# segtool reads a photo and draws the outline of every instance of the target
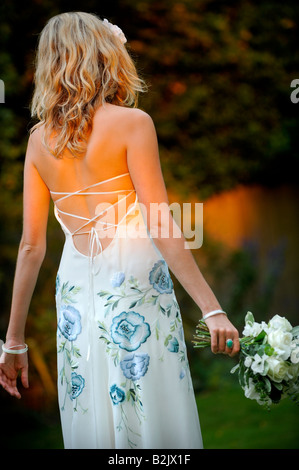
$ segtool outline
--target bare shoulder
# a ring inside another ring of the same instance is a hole
[[[129,121],[129,123],[133,125],[133,126],[146,125],[152,126],[153,125],[153,121],[150,115],[144,111],[139,108],[127,108],[127,114]]]
[[[42,125],[31,131],[30,132],[28,140],[26,156],[26,160],[29,161],[29,160],[36,165],[37,165],[41,157],[44,157],[46,151],[42,142],[43,142],[44,125]]]
[[[141,126],[153,126],[153,121],[150,115],[144,111],[139,108],[132,108],[114,105],[112,104],[107,104],[103,108],[98,110],[97,114],[100,118],[105,112],[105,118],[111,118],[112,122],[121,124],[121,127],[128,128],[129,126],[131,131],[133,127],[135,128]]]
[[[41,137],[42,133],[41,126],[31,131],[30,129],[30,131],[28,141],[28,147],[29,151],[31,149],[33,150],[39,147],[41,142]]]
[[[30,131],[28,142],[28,145],[34,146],[36,147],[41,145],[43,133],[44,131],[44,124],[43,124],[38,127]]]
[[[126,123],[126,127],[127,135],[130,136],[130,141],[134,138],[141,139],[139,138],[145,139],[150,138],[156,140],[156,131],[154,123],[152,118],[149,114],[142,110],[138,108],[128,108],[127,111]]]

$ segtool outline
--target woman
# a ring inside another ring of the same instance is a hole
[[[58,394],[65,448],[202,448],[202,439],[187,358],[181,318],[168,266],[201,310],[211,333],[211,348],[214,353],[237,354],[239,350],[238,332],[230,322],[198,268],[182,234],[172,219],[160,166],[156,134],[152,120],[146,113],[136,108],[137,94],[145,88],[125,47],[126,39],[119,28],[91,14],[74,12],[61,14],[52,18],[41,33],[38,50],[32,111],[39,119],[30,136],[25,160],[24,179],[24,213],[23,232],[17,261],[10,319],[1,361],[0,375],[1,385],[12,395],[21,398],[15,381],[20,371],[23,386],[28,387],[28,365],[24,331],[29,305],[46,249],[46,231],[50,198],[54,200],[55,214],[63,229],[66,239],[56,281],[58,380]],[[158,204],[161,209],[159,217],[153,217],[153,210]],[[165,227],[171,227],[168,236],[161,236]]]

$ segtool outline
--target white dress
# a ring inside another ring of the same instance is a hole
[[[56,282],[58,383],[58,395],[64,443],[65,448],[86,449],[187,449],[202,448],[201,431],[188,363],[181,316],[167,264],[146,228],[134,190],[122,190],[120,184],[126,173],[92,185],[75,192],[52,192],[56,216],[62,227],[66,238]],[[133,193],[136,200],[117,223],[108,222],[108,213]],[[114,193],[118,195],[118,201],[107,211],[102,210],[103,196]],[[103,249],[99,233],[114,228],[115,233],[110,244]]]

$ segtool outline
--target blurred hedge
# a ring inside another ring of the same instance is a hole
[[[81,10],[97,13],[101,18],[107,17],[123,29],[128,39],[128,46],[142,75],[150,86],[149,93],[140,99],[140,106],[152,115],[158,132],[163,170],[168,188],[185,199],[191,196],[203,200],[215,193],[231,188],[240,183],[270,185],[297,183],[297,106],[290,101],[290,82],[299,76],[299,53],[297,45],[299,18],[299,4],[287,0],[282,3],[273,0],[260,2],[241,0],[228,2],[208,0],[159,0],[86,1],[48,0],[28,0],[21,4],[14,1],[2,0],[0,7],[0,77],[5,83],[5,104],[0,104],[0,221],[0,289],[1,307],[0,332],[3,337],[7,323],[16,255],[22,227],[22,177],[24,157],[30,124],[29,104],[32,91],[33,61],[38,34],[51,16],[64,11]],[[39,338],[43,354],[54,368],[55,337],[49,333],[55,330],[54,283],[63,239],[60,229],[50,214],[48,254],[42,269],[33,301],[28,326],[29,333]],[[225,302],[231,309],[242,310],[247,295],[254,295],[258,279],[258,271],[250,247],[235,253],[226,252],[207,240],[204,257],[207,266],[214,266],[207,274],[227,296]],[[195,310],[192,301],[179,289],[178,296],[183,304],[186,322],[194,327]],[[256,304],[265,310],[278,278],[276,273],[268,283],[263,305]],[[222,283],[223,274],[230,272],[229,276]]]

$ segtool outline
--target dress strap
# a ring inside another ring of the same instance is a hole
[[[95,222],[103,213],[107,212],[113,207],[120,202],[119,200],[114,203],[110,205],[110,206],[99,213],[97,214],[93,217],[89,219],[84,219],[88,221],[85,223],[75,231],[71,235],[80,234],[80,232],[83,228],[91,223]],[[124,196],[121,200],[122,201],[127,198],[136,191],[132,190],[131,191],[128,195]],[[137,199],[137,195],[136,195],[134,204],[136,205]],[[127,211],[122,220],[128,215],[128,211]],[[116,226],[119,224],[109,224],[112,225]]]
[[[66,192],[50,191],[51,194],[59,194],[66,195],[63,197],[55,201],[57,202],[70,196],[77,195],[81,195],[83,191],[100,185],[117,179],[122,177],[125,176],[129,175],[129,172],[122,174],[96,183],[85,187],[73,192]],[[95,194],[101,194],[127,191],[129,190],[115,190],[117,191],[112,191],[98,192],[94,193]],[[86,193],[89,194],[93,194],[93,193]]]
[[[76,234],[81,235],[79,234],[87,233],[81,231],[82,229],[91,223],[95,222],[100,216],[111,209],[122,201],[126,199],[132,194],[136,191],[134,190],[130,190],[130,192],[119,200],[112,204],[107,208],[106,208],[91,218],[88,218],[74,214],[63,211],[56,206],[56,204],[55,203],[56,210],[60,213],[74,218],[79,219],[86,221],[86,222],[81,225],[78,229],[71,233],[72,236]],[[105,222],[106,225],[111,225],[116,226],[119,224],[109,224]],[[135,205],[137,201],[137,193],[135,199]],[[105,223],[100,221],[98,221],[103,224]],[[126,216],[129,214],[127,213],[124,215]]]

